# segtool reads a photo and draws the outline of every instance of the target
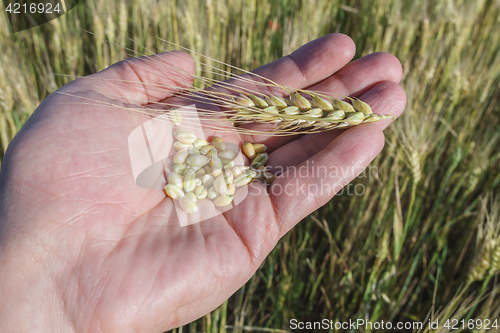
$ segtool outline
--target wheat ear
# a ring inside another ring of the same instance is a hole
[[[242,76],[202,63],[203,72],[209,72],[231,80],[224,82],[188,73],[170,63],[147,55],[145,60],[167,67],[182,76],[189,76],[208,86],[207,90],[180,84],[172,86],[140,83],[150,91],[169,91],[175,97],[180,97],[182,101],[151,102],[162,109],[143,107],[139,108],[125,107],[111,103],[75,96],[86,100],[85,104],[110,106],[154,117],[169,114],[176,124],[182,127],[186,123],[182,120],[199,119],[204,128],[220,132],[237,132],[241,134],[283,136],[327,131],[333,129],[346,128],[369,122],[375,122],[385,119],[393,119],[393,116],[374,114],[368,104],[358,99],[345,96],[329,96],[322,92],[307,90],[296,90],[289,87],[280,85],[269,79],[210,58],[209,59],[245,73]],[[208,57],[170,42],[162,41],[206,58]],[[249,124],[274,124],[271,128],[267,127],[243,126]],[[188,104],[196,104],[196,109],[187,110],[180,108]],[[99,79],[134,84],[138,83],[119,80]],[[106,97],[113,99],[119,97],[107,92]],[[342,98],[348,99],[351,103],[341,100]]]
[[[354,126],[362,123],[375,122],[385,119],[394,119],[392,115],[382,115],[374,114],[368,104],[358,99],[350,98],[352,105],[339,99],[322,97],[317,93],[301,90],[301,94],[297,92],[292,93],[288,98],[284,98],[272,95],[266,95],[262,98],[252,94],[243,94],[233,99],[234,104],[227,105],[237,113],[229,118],[235,126],[244,123],[278,123],[270,132],[287,132],[292,133],[303,130],[314,132]],[[310,99],[306,98],[302,95],[308,95]]]

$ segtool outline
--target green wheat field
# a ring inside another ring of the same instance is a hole
[[[157,37],[173,42],[245,70],[250,70],[290,53],[303,44],[328,33],[339,32],[349,35],[357,45],[356,58],[378,51],[390,52],[400,59],[404,70],[402,85],[409,96],[405,114],[386,130],[386,147],[372,164],[376,170],[354,180],[351,185],[361,184],[366,190],[363,195],[350,195],[345,191],[308,217],[282,239],[252,279],[216,310],[175,332],[288,332],[293,317],[303,321],[322,320],[419,321],[457,319],[500,319],[500,0],[309,0],[212,0],[208,1],[84,0],[66,15],[39,27],[12,35],[5,14],[0,15],[0,158],[11,140],[40,102],[75,76],[95,73],[124,58],[173,49]],[[482,328],[476,332],[500,331]],[[104,38],[100,40],[86,30]]]

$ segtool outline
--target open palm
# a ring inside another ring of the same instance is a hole
[[[119,63],[94,76],[105,81],[78,79],[61,88],[42,103],[9,147],[2,164],[0,183],[0,278],[4,282],[0,289],[0,313],[7,318],[7,328],[44,327],[52,331],[157,332],[188,323],[216,308],[250,278],[280,238],[305,216],[327,202],[342,187],[359,174],[382,149],[384,141],[381,131],[389,122],[362,125],[343,132],[335,131],[298,137],[269,138],[265,141],[271,152],[268,164],[272,166],[289,167],[313,162],[318,166],[346,168],[347,172],[331,176],[326,173],[302,178],[287,172],[266,192],[254,187],[249,190],[255,192],[232,210],[206,221],[185,227],[179,227],[171,199],[162,191],[138,188],[132,175],[127,140],[129,133],[148,119],[135,113],[87,101],[97,100],[127,107],[140,107],[165,100],[170,94],[150,86],[173,85],[170,68],[162,68],[161,62],[134,59]],[[382,53],[370,55],[345,66],[354,55],[354,43],[345,35],[333,34],[309,43],[288,56],[255,71],[280,84],[358,97],[371,105],[375,113],[399,115],[404,109],[406,95],[398,83],[401,78],[401,66],[393,56]],[[176,52],[156,55],[190,73],[194,71],[194,64]],[[312,193],[302,190],[313,183],[323,186],[326,181],[332,190]],[[232,135],[231,141],[237,143],[244,140]],[[287,190],[273,192],[274,187]]]

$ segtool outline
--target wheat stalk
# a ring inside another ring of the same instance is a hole
[[[500,197],[489,198],[488,197],[482,199],[480,214],[480,223],[478,229],[478,243],[482,242],[478,255],[475,261],[475,265],[468,276],[468,283],[484,279],[486,275],[493,276],[500,273],[500,225],[499,221],[500,215]]]
[[[345,96],[329,96],[322,92],[307,90],[299,90],[278,84],[269,79],[208,57],[168,41],[162,41],[212,61],[244,73],[244,75],[238,75],[200,62],[203,73],[210,73],[229,80],[220,81],[188,73],[163,59],[147,56],[142,59],[170,69],[178,73],[179,78],[165,77],[177,83],[171,86],[140,83],[141,86],[147,86],[147,90],[168,91],[173,95],[175,101],[157,102],[149,103],[163,108],[131,108],[78,96],[73,96],[88,100],[83,104],[112,106],[152,117],[168,114],[177,119],[176,124],[182,127],[185,120],[199,119],[204,128],[220,132],[237,132],[241,134],[266,135],[278,136],[322,132],[328,130],[346,128],[364,123],[375,122],[385,119],[395,119],[390,115],[375,115],[368,104],[358,99]],[[209,87],[202,89],[182,84],[180,78],[188,76]],[[139,84],[135,82],[99,78],[98,80],[115,81],[130,84]],[[185,110],[181,106],[196,104],[196,109]],[[106,93],[106,97],[114,99],[120,96]],[[265,128],[246,125],[265,124]],[[341,100],[345,98],[352,103]],[[96,79],[91,77],[83,77],[89,79]]]

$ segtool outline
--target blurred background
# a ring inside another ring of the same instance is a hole
[[[363,319],[373,321],[417,321],[457,319],[498,319],[497,326],[475,331],[497,331],[500,324],[500,288],[498,282],[500,270],[500,86],[500,0],[307,0],[206,0],[161,1],[145,0],[86,0],[81,2],[66,15],[41,26],[12,34],[5,15],[0,14],[0,158],[13,137],[41,101],[74,77],[97,72],[122,59],[172,49],[162,38],[229,64],[249,70],[288,54],[303,44],[328,33],[339,32],[349,35],[357,45],[356,58],[378,51],[391,52],[399,58],[404,68],[402,85],[409,96],[405,114],[386,130],[386,145],[382,153],[371,165],[375,167],[352,182],[362,196],[345,191],[303,221],[283,238],[252,279],[219,308],[190,325],[174,330],[178,332],[282,332],[289,330],[289,319],[311,321],[326,318],[336,321]],[[193,54],[195,60],[217,66],[214,62]],[[104,38],[97,38],[85,30]]]

